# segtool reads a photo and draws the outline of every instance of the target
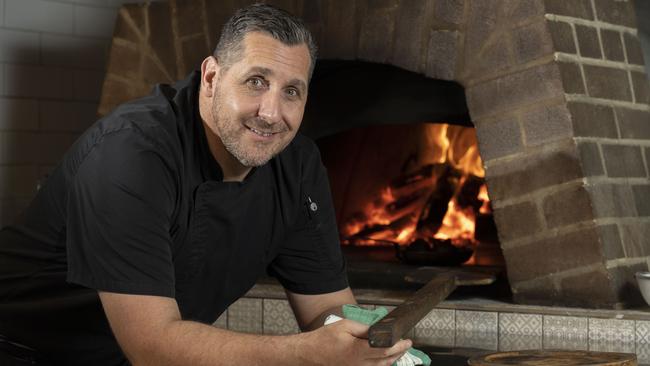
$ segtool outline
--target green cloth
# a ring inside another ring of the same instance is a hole
[[[388,310],[383,307],[378,307],[373,310],[365,309],[355,305],[351,305],[343,305],[342,310],[344,318],[356,321],[363,324],[371,326],[388,314]],[[431,359],[424,353],[414,348],[410,348],[407,352],[412,355],[422,360],[424,366],[429,366],[431,363]],[[393,363],[393,366],[397,366],[397,363]]]

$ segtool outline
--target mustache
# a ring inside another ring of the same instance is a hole
[[[288,129],[283,125],[275,123],[270,123],[263,118],[259,117],[255,117],[247,120],[244,125],[249,128],[253,128],[259,131],[266,133],[273,133],[284,132]]]

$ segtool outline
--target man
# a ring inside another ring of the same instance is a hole
[[[91,127],[70,149],[18,223],[0,232],[0,333],[6,341],[34,348],[44,363],[74,365],[389,365],[408,349],[411,341],[402,341],[388,349],[371,349],[366,339],[367,327],[347,320],[321,327],[324,316],[355,300],[347,284],[326,176],[314,143],[297,134],[303,116],[309,80],[315,61],[315,47],[311,36],[299,19],[267,5],[254,5],[237,12],[224,27],[214,56],[206,57],[199,71],[173,86],[158,85],[150,96],[121,106]],[[305,333],[287,336],[247,335],[215,328],[210,325],[226,307],[246,292],[265,269],[284,285],[297,320]]]

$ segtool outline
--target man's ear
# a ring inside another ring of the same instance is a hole
[[[215,89],[216,84],[218,81],[219,70],[220,68],[216,59],[214,56],[207,56],[203,61],[201,65],[201,93],[207,97],[212,97]]]

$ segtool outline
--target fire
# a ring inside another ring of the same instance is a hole
[[[413,167],[381,191],[372,202],[368,202],[362,210],[347,221],[342,230],[343,236],[356,245],[371,245],[382,241],[406,245],[417,239],[428,239],[449,240],[453,243],[476,244],[474,237],[476,215],[491,213],[490,203],[486,186],[483,181],[485,174],[474,129],[444,124],[427,124],[424,128],[425,133],[421,138],[425,141],[423,151],[419,151],[419,165]]]

